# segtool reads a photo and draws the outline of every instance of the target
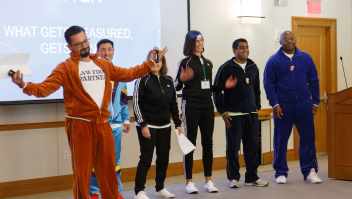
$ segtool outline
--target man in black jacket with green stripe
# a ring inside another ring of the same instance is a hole
[[[231,75],[238,78],[237,85],[231,89],[224,90],[224,93],[213,93],[213,98],[218,112],[221,114],[226,125],[226,136],[227,148],[226,152],[227,160],[227,176],[230,181],[229,188],[238,188],[240,176],[239,169],[240,167],[238,157],[238,152],[240,149],[241,138],[243,143],[243,149],[246,166],[245,185],[256,186],[267,186],[269,183],[259,178],[257,174],[257,169],[260,163],[257,151],[259,143],[259,124],[257,112],[261,109],[260,98],[260,86],[259,71],[255,63],[250,59],[248,59],[249,49],[247,40],[241,38],[234,41],[233,44],[233,52],[235,56],[226,62],[219,68],[214,81],[214,85],[223,85]]]

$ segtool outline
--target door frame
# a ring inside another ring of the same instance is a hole
[[[337,25],[336,27],[337,21],[335,18],[320,18],[304,17],[300,17],[292,16],[292,32],[296,35],[298,35],[298,27],[300,26],[321,27],[325,27],[327,30],[327,44],[326,48],[327,52],[326,54],[327,62],[326,68],[328,72],[325,74],[331,74],[326,76],[327,93],[337,93]],[[295,127],[294,129],[294,141],[295,159],[299,161],[299,136]]]

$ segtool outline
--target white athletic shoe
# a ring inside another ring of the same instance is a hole
[[[287,180],[287,178],[283,175],[280,176],[276,178],[276,183],[279,184],[286,184]]]
[[[206,192],[207,191],[210,193],[214,193],[218,192],[218,189],[214,186],[215,184],[210,180],[205,184],[204,188]]]
[[[238,181],[233,179],[233,180],[230,181],[229,186],[231,188],[239,188],[239,182]]]
[[[158,192],[156,192],[156,197],[161,198],[174,198],[175,196],[176,195],[169,192],[169,191],[164,188],[165,189],[163,189]]]
[[[253,182],[246,183],[243,185],[248,186],[253,186],[264,187],[269,185],[269,184],[268,182],[263,180],[259,178],[257,181]]]
[[[146,194],[146,192],[142,191],[141,191],[136,195],[135,194],[134,199],[150,199]]]
[[[322,182],[320,178],[318,177],[317,173],[316,173],[314,168],[312,168],[309,175],[307,177],[306,181],[312,183],[320,183]]]
[[[191,182],[189,182],[186,187],[186,191],[190,194],[194,194],[198,193],[198,189],[195,187],[195,183]]]

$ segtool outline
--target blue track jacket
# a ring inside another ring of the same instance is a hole
[[[269,104],[273,107],[281,102],[294,102],[304,100],[308,98],[312,98],[314,104],[318,106],[320,102],[319,93],[319,81],[317,71],[314,63],[311,57],[308,53],[301,51],[296,47],[296,50],[292,60],[284,54],[281,48],[274,54],[270,57],[266,64],[264,72],[264,86]],[[293,68],[293,71],[290,69]]]
[[[120,124],[122,125],[126,120],[130,121],[130,117],[129,117],[127,101],[128,100],[127,95],[127,90],[126,83],[122,82],[111,82],[112,88],[112,98],[108,107],[108,109],[111,113],[109,117],[109,120],[110,124]]]

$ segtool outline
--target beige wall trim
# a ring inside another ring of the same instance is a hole
[[[13,197],[30,195],[48,192],[52,192],[57,191],[72,189],[73,183],[73,175],[65,175],[63,176],[59,176],[44,178],[33,179],[17,181],[10,182],[0,183],[0,199],[5,198]]]
[[[50,128],[65,127],[65,122],[63,121],[59,121],[61,122],[52,122],[34,123],[30,123],[16,124],[0,125],[0,132],[3,131],[23,130],[32,129]],[[272,117],[270,114],[272,113],[272,109],[263,109],[259,111],[258,116],[259,120],[268,120],[272,118]],[[221,115],[217,112],[215,112],[215,117],[220,117]],[[133,122],[135,121],[135,117],[131,117],[131,121],[129,122]]]
[[[0,125],[0,131],[5,131],[22,130],[35,129],[50,128],[65,127],[65,122],[63,121],[61,122],[52,122],[36,123],[32,123],[14,124],[4,125]]]

